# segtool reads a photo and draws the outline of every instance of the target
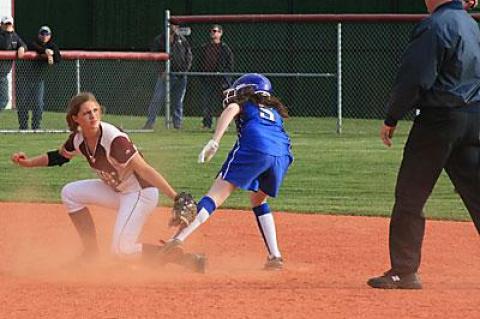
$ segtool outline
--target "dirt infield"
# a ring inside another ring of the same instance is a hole
[[[94,265],[72,265],[71,261],[81,251],[78,239],[62,205],[0,203],[0,318],[9,318],[268,318],[480,318],[480,252],[479,237],[472,223],[428,221],[424,246],[423,263],[420,273],[425,287],[422,291],[387,291],[370,289],[365,283],[369,276],[381,273],[388,265],[387,235],[389,219],[290,214],[286,213],[276,214],[280,244],[286,260],[286,270],[279,272],[266,272],[261,269],[265,259],[264,248],[251,212],[233,211],[220,211],[185,243],[188,250],[207,253],[209,260],[208,269],[205,275],[190,273],[173,265],[155,269],[147,268],[134,261],[126,263],[107,258],[110,238],[114,219],[114,212],[97,208],[92,209],[104,258]],[[159,209],[150,217],[141,241],[152,242],[168,238],[173,230],[166,228],[168,216],[166,210]]]

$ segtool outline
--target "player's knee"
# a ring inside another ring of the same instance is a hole
[[[63,203],[65,203],[71,199],[71,197],[70,184],[67,184],[62,188],[61,193],[61,198]]]
[[[268,196],[268,195],[263,192],[264,191],[259,190],[258,192],[251,192],[250,195],[250,202],[252,206],[252,207],[256,207],[262,205],[266,200]]]
[[[71,183],[69,183],[62,188],[61,194],[61,198],[63,203],[66,207],[69,213],[73,213],[78,211],[84,208],[85,207],[83,204],[79,203],[75,200],[74,194],[75,192],[74,191]]]

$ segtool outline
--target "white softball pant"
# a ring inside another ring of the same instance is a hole
[[[61,193],[62,201],[71,215],[83,209],[88,205],[96,205],[117,210],[117,218],[114,226],[111,250],[113,254],[120,256],[129,256],[139,254],[142,250],[142,245],[137,240],[148,217],[157,205],[159,196],[158,189],[153,187],[142,189],[141,191],[128,193],[118,193],[99,179],[93,180],[83,180],[70,183],[64,186]]]

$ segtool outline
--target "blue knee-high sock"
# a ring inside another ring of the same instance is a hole
[[[205,210],[210,216],[216,209],[216,205],[214,201],[211,197],[207,196],[203,196],[197,205],[197,214],[198,214],[203,210]]]
[[[183,241],[196,229],[209,218],[211,214],[215,211],[216,205],[212,198],[208,197],[209,196],[205,196],[197,203],[197,215],[193,222],[188,226],[183,229],[178,233],[176,234],[174,238]]]
[[[281,254],[279,250],[277,241],[276,234],[275,222],[268,203],[264,203],[260,205],[253,208],[253,211],[255,214],[258,226],[263,238],[269,254],[269,257],[281,257]]]

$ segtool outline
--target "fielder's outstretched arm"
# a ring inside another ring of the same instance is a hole
[[[12,162],[20,166],[25,167],[43,167],[48,166],[48,162],[49,162],[47,154],[43,154],[35,157],[30,158],[23,152],[18,152],[13,154],[12,154],[11,158]]]
[[[60,150],[53,150],[41,155],[36,156],[32,158],[28,158],[28,156],[23,152],[17,152],[11,155],[11,161],[23,167],[35,167],[56,166],[60,166],[70,161],[71,156],[67,157],[62,154]]]

